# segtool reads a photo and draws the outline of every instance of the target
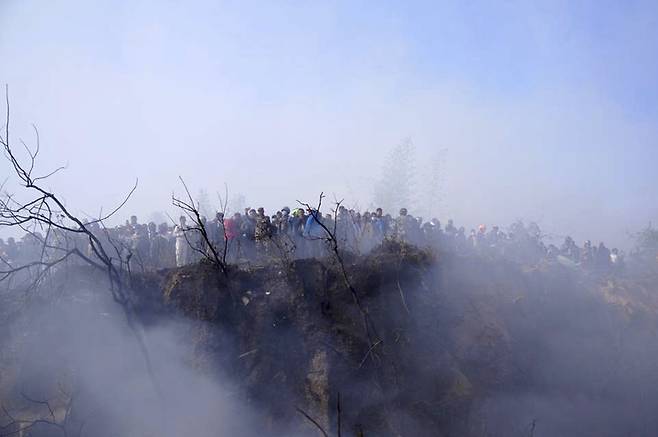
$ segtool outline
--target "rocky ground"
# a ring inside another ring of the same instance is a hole
[[[586,273],[554,262],[530,267],[501,260],[430,253],[413,247],[388,244],[363,257],[345,257],[343,267],[332,259],[294,261],[250,268],[232,268],[225,276],[208,264],[133,276],[135,311],[146,333],[166,320],[181,320],[175,337],[185,343],[183,362],[198,375],[227,382],[223,389],[231,393],[230,405],[239,415],[249,411],[248,426],[240,422],[232,435],[323,435],[374,436],[650,436],[658,432],[658,419],[653,412],[658,405],[658,345],[656,341],[658,282],[654,277]],[[79,415],[65,412],[71,401],[51,402],[64,410],[51,413],[21,396],[27,382],[32,397],[53,398],[53,381],[67,380],[66,369],[79,368],[80,362],[68,359],[64,349],[46,359],[60,361],[57,372],[33,370],[36,352],[32,338],[43,338],[48,326],[17,314],[7,326],[1,357],[0,390],[4,403],[33,418],[45,414],[58,423],[80,421]],[[51,295],[29,305],[49,306],[57,316],[59,305],[87,307],[95,299],[103,276],[83,270],[59,282],[66,285],[55,298]],[[42,425],[41,432],[33,435],[57,435],[58,429]],[[164,393],[174,375],[158,378]],[[199,435],[231,435],[205,427]],[[87,411],[96,427],[105,422],[92,418],[103,413]],[[96,430],[88,435],[114,435]],[[108,318],[122,319],[120,311]],[[58,338],[71,334],[64,328]]]

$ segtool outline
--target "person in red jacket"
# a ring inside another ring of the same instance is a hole
[[[239,244],[240,228],[242,220],[242,217],[240,213],[235,213],[232,217],[224,220],[224,225],[226,234],[227,244],[227,259],[231,259],[237,255],[237,251],[239,251],[239,247],[235,246]]]

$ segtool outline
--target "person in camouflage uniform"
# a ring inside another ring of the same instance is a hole
[[[262,257],[267,255],[269,243],[272,235],[271,224],[270,218],[265,213],[262,207],[258,209],[255,221],[255,226],[254,237],[256,245],[257,256]]]

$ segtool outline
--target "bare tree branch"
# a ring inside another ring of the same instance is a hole
[[[308,414],[305,411],[298,407],[296,407],[296,410],[301,414],[310,422],[321,432],[324,437],[329,437],[329,436],[322,426]]]
[[[209,261],[225,275],[229,274],[225,259],[226,250],[221,258],[208,234],[206,226],[203,221],[199,210],[199,206],[194,201],[187,186],[182,177],[178,176],[185,190],[187,196],[187,200],[183,200],[172,195],[172,204],[183,211],[195,225],[187,229],[187,231],[195,231],[200,234],[204,244],[210,252],[210,254],[191,243],[188,239],[186,232],[185,237],[189,247],[202,255],[202,257]]]
[[[34,152],[23,142],[29,158],[29,165],[23,165],[13,151],[10,140],[10,111],[8,87],[6,85],[6,119],[4,137],[0,137],[0,145],[26,193],[34,195],[26,202],[18,202],[13,195],[6,193],[0,201],[0,227],[16,227],[27,230],[45,229],[47,237],[53,229],[62,232],[63,238],[68,241],[69,235],[83,236],[89,246],[90,254],[85,254],[76,247],[53,247],[46,239],[38,238],[35,232],[27,232],[41,243],[41,259],[28,262],[21,266],[13,266],[9,261],[2,261],[9,268],[0,272],[0,280],[10,280],[14,275],[29,271],[34,268],[38,269],[32,286],[38,285],[42,278],[55,267],[75,255],[85,263],[107,273],[110,284],[110,292],[114,300],[121,305],[126,316],[128,325],[134,334],[144,358],[147,370],[156,391],[160,394],[160,390],[153,373],[150,359],[143,335],[135,323],[135,312],[129,295],[126,291],[128,283],[121,266],[117,267],[89,223],[84,222],[69,210],[59,196],[42,186],[40,181],[56,173],[59,169],[40,177],[33,177],[36,159],[40,149],[38,130],[33,126],[36,132],[37,144]],[[109,218],[125,205],[136,189],[137,182],[122,202],[107,215],[92,222],[103,224],[103,220]],[[52,260],[44,261],[47,248],[63,254]]]
[[[338,223],[337,215],[342,201],[337,202],[334,211],[334,224],[333,231],[328,228],[322,221],[319,214],[324,197],[324,193],[320,193],[318,203],[315,209],[308,204],[297,200],[298,203],[304,206],[309,210],[315,221],[325,232],[325,239],[330,247],[340,269],[344,283],[349,290],[358,309],[362,317],[364,326],[369,343],[370,348],[369,353],[376,346],[383,342],[378,337],[376,330],[367,311],[362,304],[356,290],[351,282],[339,247],[339,243],[336,237],[337,221]],[[372,337],[377,337],[377,341]]]

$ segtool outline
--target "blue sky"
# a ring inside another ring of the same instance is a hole
[[[107,208],[139,177],[140,189],[128,208],[146,218],[154,210],[169,210],[169,198],[180,174],[196,189],[204,186],[212,195],[227,182],[232,192],[244,194],[252,206],[280,207],[298,198],[311,199],[323,190],[367,207],[387,151],[408,136],[415,142],[419,169],[438,149],[446,149],[442,203],[435,208],[441,219],[452,217],[470,227],[482,222],[506,224],[516,219],[537,220],[551,232],[621,242],[627,232],[658,218],[658,81],[658,3],[630,1],[363,2],[83,1],[0,0],[0,82],[9,83],[16,134],[29,138],[30,123],[38,124],[42,137],[44,169],[66,161],[70,169],[51,183],[82,211],[97,212],[102,204]]]

